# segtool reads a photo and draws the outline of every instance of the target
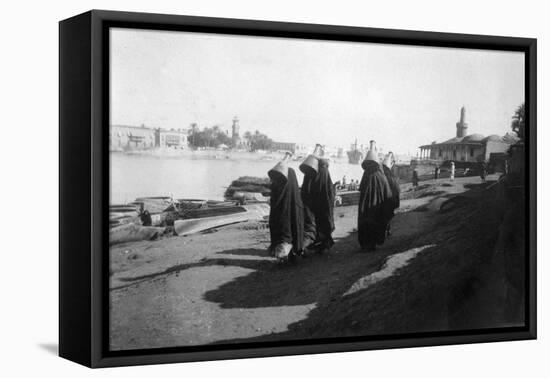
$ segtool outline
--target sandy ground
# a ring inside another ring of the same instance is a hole
[[[335,245],[328,254],[308,256],[288,265],[280,265],[265,252],[269,242],[269,232],[264,222],[243,223],[185,237],[172,237],[154,241],[146,241],[114,246],[110,249],[111,266],[110,295],[110,344],[112,350],[200,345],[211,343],[223,343],[395,332],[460,328],[464,324],[454,321],[447,300],[446,309],[436,308],[438,301],[427,302],[434,285],[418,288],[427,292],[428,297],[412,303],[417,295],[404,293],[412,286],[393,278],[425,282],[425,274],[414,265],[423,255],[437,259],[450,241],[453,224],[444,222],[439,207],[446,199],[482,184],[478,177],[456,179],[452,184],[447,180],[423,182],[418,192],[413,192],[408,184],[402,186],[404,199],[401,208],[392,221],[392,235],[374,254],[359,253],[356,232],[357,207],[335,208]],[[412,306],[418,314],[406,318],[402,317]],[[388,303],[372,303],[379,299]],[[473,321],[472,326],[484,326]]]

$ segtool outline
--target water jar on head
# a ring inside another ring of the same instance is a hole
[[[268,175],[272,181],[283,180],[287,181],[288,175],[288,164],[292,155],[290,152],[286,151],[284,156],[282,160],[277,163],[272,169],[268,171]]]
[[[369,151],[368,151],[364,160],[369,161],[373,161],[378,162],[378,159],[376,151],[376,142],[373,140],[370,141],[370,146]]]
[[[321,144],[317,144],[312,154],[308,155],[305,160],[301,163],[299,167],[301,171],[305,174],[311,173],[315,174],[318,172],[319,164],[319,160],[323,155],[323,147]]]

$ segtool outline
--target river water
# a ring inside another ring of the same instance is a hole
[[[137,197],[150,196],[172,196],[176,199],[181,198],[222,199],[225,190],[231,182],[241,176],[248,176],[267,177],[267,171],[275,165],[279,157],[275,156],[273,160],[267,160],[265,156],[249,153],[237,157],[227,154],[217,158],[198,156],[162,157],[146,155],[131,155],[120,153],[110,153],[111,204],[119,204],[131,202]],[[348,183],[350,179],[360,180],[363,171],[359,165],[352,165],[345,161],[331,161],[329,168],[333,182],[341,180],[344,174]],[[288,165],[295,169],[300,185],[304,177],[298,168],[300,161],[293,161]]]

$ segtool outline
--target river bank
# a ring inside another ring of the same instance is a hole
[[[160,158],[149,154],[133,155],[121,153],[110,153],[110,204],[124,204],[130,202],[139,197],[156,196],[166,196],[176,198],[198,198],[214,200],[222,200],[227,187],[232,181],[241,176],[267,177],[267,173],[280,159],[282,155],[277,153],[267,154],[244,152],[190,151],[184,151],[182,156],[171,158]],[[343,161],[332,161],[330,167],[333,183],[346,176],[348,184],[351,179],[360,180],[363,171],[360,165],[353,165]],[[295,170],[299,182],[303,182],[303,174],[298,168],[302,160],[293,160],[288,165]],[[209,153],[220,153],[220,158],[209,157]],[[225,159],[226,154],[231,157]]]
[[[270,241],[266,222],[246,222],[195,235],[119,245],[110,249],[110,345],[113,350],[195,345],[249,341],[265,341],[300,338],[382,334],[402,332],[473,328],[522,323],[521,314],[500,311],[514,295],[512,280],[506,277],[505,260],[500,262],[497,269],[490,268],[495,244],[498,240],[500,213],[495,210],[501,203],[493,203],[485,190],[488,185],[475,176],[454,181],[424,182],[422,187],[414,192],[408,183],[402,186],[403,195],[402,206],[392,223],[392,236],[373,254],[358,253],[356,229],[357,208],[353,206],[335,208],[335,244],[329,254],[308,256],[291,265],[279,265],[265,252]],[[445,211],[438,210],[444,200],[455,198],[471,198],[459,201]]]

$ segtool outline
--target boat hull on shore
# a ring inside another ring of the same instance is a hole
[[[192,234],[214,228],[236,223],[257,220],[257,221],[265,219],[269,216],[269,206],[266,204],[256,204],[252,205],[248,205],[235,207],[237,211],[229,214],[206,217],[202,218],[182,219],[174,221],[174,231],[179,236]]]

